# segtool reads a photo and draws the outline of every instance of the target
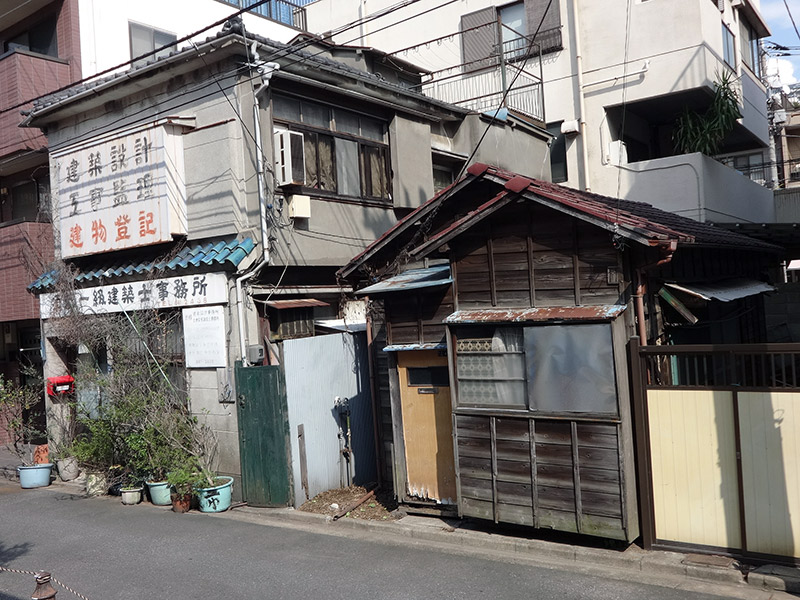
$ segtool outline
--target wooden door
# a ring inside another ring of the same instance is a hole
[[[291,500],[289,481],[289,431],[285,383],[281,367],[275,366],[245,367],[236,366],[237,405],[243,494],[244,500],[252,506],[287,506]]]
[[[398,369],[407,472],[407,494],[412,497],[450,504],[457,502],[454,460],[450,390],[447,372],[447,357],[444,352],[434,351],[407,351],[398,353]]]

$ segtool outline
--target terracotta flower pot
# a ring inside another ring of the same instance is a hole
[[[180,513],[185,513],[189,511],[191,506],[193,495],[192,493],[180,494],[175,493],[171,495],[172,507],[172,511]]]

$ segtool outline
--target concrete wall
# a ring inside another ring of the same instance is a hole
[[[395,207],[412,208],[418,207],[433,195],[432,156],[430,152],[421,152],[421,147],[430,148],[431,138],[431,123],[416,121],[397,115],[391,122],[389,131],[392,172],[399,175],[393,179],[393,202]]]
[[[580,115],[576,55],[576,35],[580,36],[585,103],[586,139],[574,136],[567,140],[568,187],[587,187],[598,193],[615,196],[619,193],[619,179],[626,176],[616,168],[607,168],[609,144],[617,136],[617,128],[609,125],[606,112],[608,108],[642,100],[656,100],[686,90],[703,90],[710,95],[719,73],[724,72],[722,28],[723,21],[736,36],[736,54],[739,58],[739,12],[726,1],[722,14],[714,2],[703,0],[644,1],[631,3],[578,0],[578,21],[572,13],[572,0],[560,0],[563,50],[545,55],[542,63],[546,118],[548,122],[569,121]],[[403,22],[412,15],[422,13],[438,5],[432,0],[422,1],[335,37],[336,41],[351,41],[361,34],[360,42],[392,53],[458,31],[460,15],[503,3],[489,0],[465,0]],[[734,75],[741,77],[742,113],[741,126],[751,135],[754,149],[767,146],[766,93],[747,68],[739,64]],[[399,57],[434,71],[452,68],[436,76],[460,75],[457,66],[461,61],[460,35],[454,35],[431,45],[400,52]],[[391,0],[366,0],[348,10],[335,0],[318,0],[307,8],[309,29],[323,31],[359,17],[358,9],[370,14],[394,4]],[[730,207],[720,207],[721,212],[749,221],[750,209],[740,216]],[[581,145],[586,143],[589,163],[585,174],[581,160]],[[621,79],[623,74],[641,70],[649,60],[647,73]],[[687,183],[676,179],[666,185],[682,188]],[[528,60],[527,69],[538,72],[538,63]],[[626,48],[625,23],[630,25],[631,34]],[[379,32],[390,20],[400,24]]]
[[[133,91],[130,95],[104,105],[100,108],[65,119],[47,132],[51,151],[97,136],[152,122],[162,116],[173,115],[195,118],[196,132],[188,131],[184,137],[185,178],[187,185],[188,240],[239,234],[248,235],[260,242],[257,199],[247,191],[255,190],[254,165],[244,157],[246,146],[253,146],[243,128],[252,129],[252,123],[240,122],[230,102],[244,106],[253,98],[249,87],[237,86],[233,76],[219,77],[219,85],[226,90],[225,94],[215,86],[209,86],[209,73],[173,77],[163,84],[141,91]],[[58,182],[51,177],[52,198],[57,201]],[[58,228],[57,209],[54,205],[54,225]]]
[[[775,212],[772,191],[752,181],[745,176],[713,159],[699,153],[691,154],[633,163],[620,168],[604,167],[615,174],[619,173],[620,197],[646,202],[663,209],[700,221],[769,223],[775,221]]]
[[[94,0],[79,0],[79,6],[83,76],[86,77],[131,60],[130,49],[129,23],[133,22],[174,34],[179,39],[203,28],[236,12],[237,7],[214,0],[173,0],[167,3],[156,0],[138,0],[134,2],[109,2]],[[247,31],[278,41],[287,42],[298,34],[298,30],[253,14],[245,13],[243,17]],[[193,40],[197,43],[217,33],[222,27],[218,26],[197,35]]]

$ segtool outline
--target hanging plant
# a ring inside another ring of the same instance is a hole
[[[720,76],[718,81],[714,83],[715,93],[711,104],[702,115],[685,107],[676,120],[673,138],[676,150],[681,153],[688,153],[699,152],[710,156],[718,153],[721,144],[726,135],[732,131],[737,120],[743,117],[739,109],[739,101],[738,94],[734,86],[733,73],[725,72]]]

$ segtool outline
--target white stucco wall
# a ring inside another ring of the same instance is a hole
[[[625,174],[608,162],[609,144],[616,136],[607,120],[607,109],[642,100],[657,99],[686,90],[704,89],[711,95],[714,82],[724,70],[722,28],[723,21],[736,36],[735,53],[740,60],[738,12],[726,1],[722,12],[709,0],[636,1],[632,3],[577,0],[585,102],[586,140],[574,135],[567,140],[568,185],[574,187],[589,186],[593,192],[614,196],[633,184],[620,184],[645,167],[634,163]],[[456,67],[462,60],[459,30],[460,16],[490,6],[502,6],[504,2],[488,0],[463,0],[415,18],[410,17],[427,11],[440,4],[431,0],[422,1],[334,37],[338,42],[359,43],[392,52],[451,34],[449,38],[398,53],[397,57],[434,71]],[[576,23],[572,10],[572,0],[560,0],[563,50],[545,55],[542,66],[546,121],[553,122],[574,120],[579,114],[579,94],[576,58]],[[307,7],[309,29],[323,32],[391,6],[394,0],[364,0],[347,4],[334,0],[318,0]],[[742,124],[752,137],[754,149],[768,145],[765,91],[745,66],[738,64],[736,75],[741,76]],[[587,144],[589,182],[585,181],[581,160],[581,146]],[[648,60],[646,73],[622,79],[622,74],[642,70]],[[741,218],[748,221],[754,213],[746,204]],[[444,73],[436,73],[436,78],[459,73],[457,68]],[[528,70],[538,72],[538,65],[529,60]],[[653,180],[664,181],[665,173],[660,170]],[[635,114],[625,127],[636,127]],[[626,22],[630,27],[630,36],[626,46]],[[676,179],[675,186],[685,183]]]
[[[130,60],[129,22],[133,22],[174,34],[179,39],[237,12],[237,7],[214,0],[171,0],[167,2],[156,0],[138,0],[134,2],[127,2],[100,0],[80,0],[79,9],[83,77],[87,77]],[[247,31],[281,42],[287,42],[298,34],[298,30],[253,14],[245,13],[243,17]],[[200,33],[194,41],[198,42],[216,34],[222,26]]]

